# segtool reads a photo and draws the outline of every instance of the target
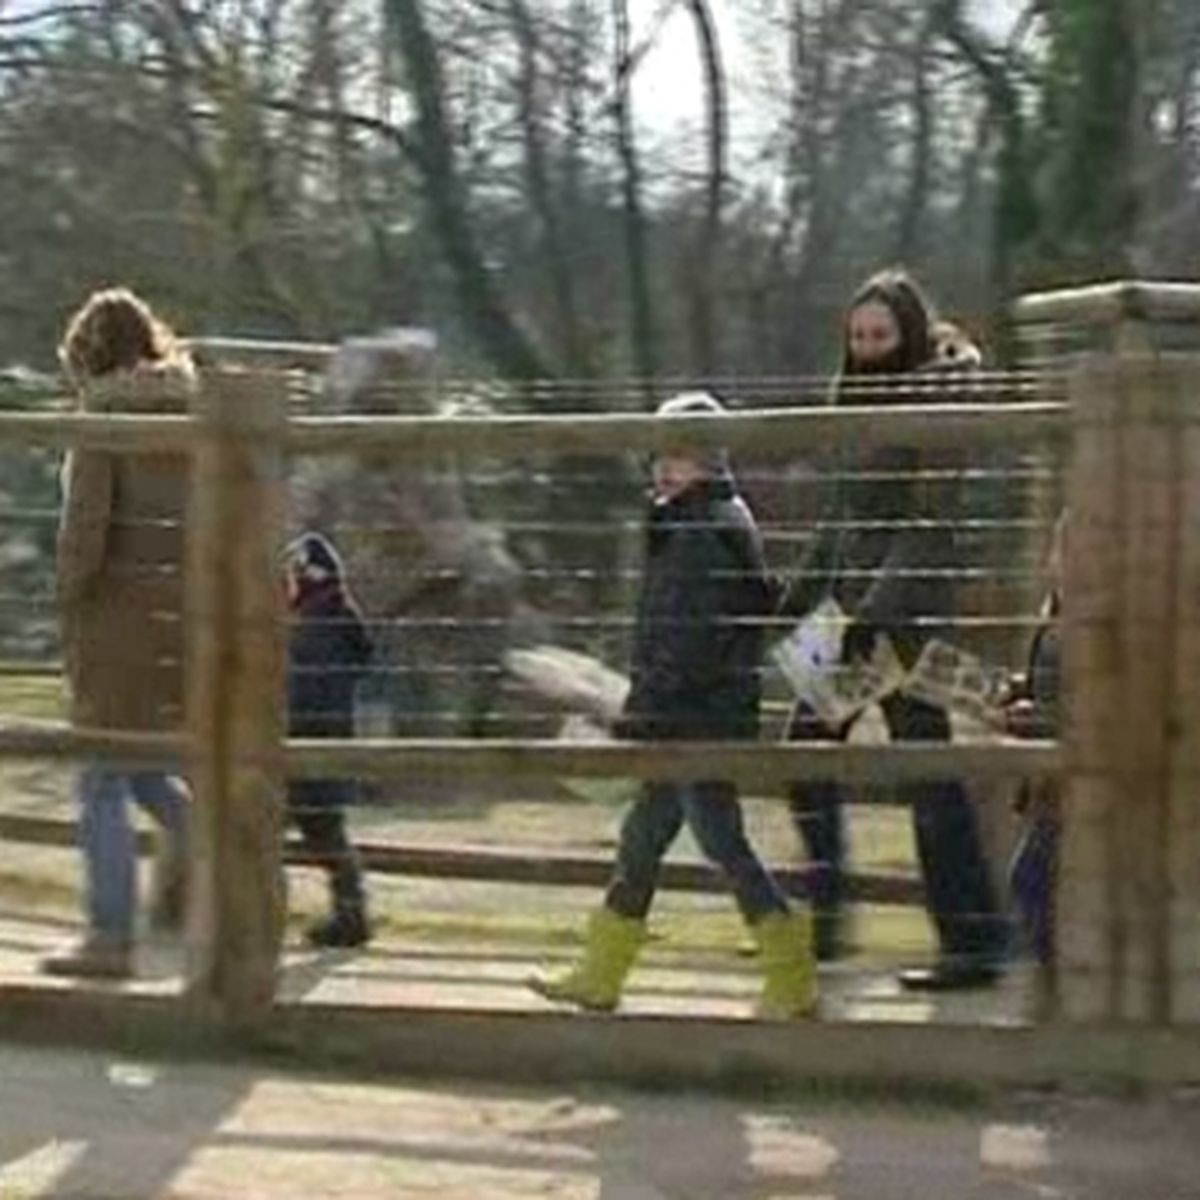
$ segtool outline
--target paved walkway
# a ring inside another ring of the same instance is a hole
[[[571,952],[560,949],[542,955],[507,945],[460,941],[445,943],[382,940],[363,953],[340,954],[318,953],[296,945],[288,946],[280,998],[337,1004],[396,1005],[505,1012],[545,1011],[551,1006],[529,990],[524,981],[539,971],[566,964]],[[850,963],[822,970],[822,1014],[840,1019],[926,1023],[1009,1025],[1021,1023],[1029,1009],[1031,984],[1027,970],[1017,968],[998,988],[934,997],[902,992],[890,967]],[[636,1015],[751,1017],[760,982],[755,960],[728,952],[684,955],[652,942],[631,980],[621,1011]],[[59,918],[0,911],[0,981],[67,989],[75,984],[47,979],[38,973],[38,960],[79,936],[76,924]],[[179,988],[182,953],[178,944],[149,944],[140,950],[137,982],[119,986],[138,993],[175,993]]]
[[[1100,1100],[1005,1099],[986,1109],[829,1106],[803,1099],[758,1102],[688,1095],[639,1095],[600,1089],[511,1089],[469,1085],[407,1085],[279,1075],[235,1066],[138,1062],[92,1054],[0,1046],[0,1196],[13,1200],[37,1197],[202,1200],[319,1200],[323,1198],[475,1200],[1002,1200],[1186,1200],[1200,1195],[1196,1138],[1200,1125],[1200,1098],[1172,1097],[1136,1105]]]

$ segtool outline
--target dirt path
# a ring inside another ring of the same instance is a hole
[[[1200,1129],[1200,1098],[1176,1098],[1133,1105],[1101,1100],[1004,1100],[985,1110],[833,1106],[807,1101],[760,1103],[712,1097],[633,1095],[604,1090],[552,1091],[373,1083],[282,1076],[236,1066],[128,1062],[95,1055],[0,1047],[0,1195],[7,1200],[47,1196],[148,1200],[152,1197],[317,1200],[324,1197],[487,1200],[545,1197],[554,1200],[993,1200],[1031,1196],[1067,1200],[1187,1200],[1200,1195],[1196,1136]]]

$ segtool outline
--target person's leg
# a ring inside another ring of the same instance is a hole
[[[315,945],[329,947],[351,947],[364,945],[371,937],[361,862],[347,835],[346,808],[353,797],[353,785],[343,781],[317,780],[293,783],[289,791],[289,805],[306,847],[327,873],[331,897],[330,917],[311,925],[307,937]]]
[[[687,788],[683,794],[683,808],[689,827],[706,857],[720,867],[732,885],[739,908],[760,946],[764,983],[758,1014],[779,1020],[810,1015],[817,1004],[811,921],[806,910],[795,914],[746,837],[742,810],[735,785],[720,781],[702,781]]]
[[[682,827],[684,816],[679,787],[673,783],[647,782],[623,819],[613,873],[605,895],[605,907],[625,917],[644,921],[652,903],[663,858]]]
[[[100,765],[89,765],[81,771],[77,785],[81,804],[79,835],[84,860],[86,909],[89,934],[77,950],[45,960],[44,969],[50,974],[121,978],[130,974],[136,900],[135,845],[129,818],[125,776]]]
[[[935,970],[906,972],[901,979],[907,986],[931,988],[965,986],[993,981],[1007,949],[1007,928],[998,907],[983,849],[975,808],[962,783],[953,779],[904,784],[899,791],[911,807],[918,856],[925,884],[927,908],[939,939],[940,959]],[[899,694],[887,698],[882,707],[894,741],[950,741],[949,719],[943,710]]]
[[[817,958],[822,961],[831,961],[841,956],[844,948],[843,911],[846,841],[844,829],[844,797],[842,789],[832,781],[795,782],[789,789],[789,810],[793,823],[805,846],[809,862],[809,894],[813,907]],[[807,707],[798,704],[790,721],[786,737],[790,741],[844,741],[847,730],[831,730]]]
[[[155,855],[150,901],[148,908],[150,928],[176,933],[182,928],[185,916],[189,879],[188,822],[189,793],[186,784],[178,776],[162,772],[137,772],[128,777],[135,803],[152,817],[159,829],[158,844]]]
[[[731,883],[738,906],[748,923],[753,924],[769,913],[788,912],[787,901],[749,842],[745,832],[742,810],[735,785],[721,781],[703,781],[689,786],[683,792],[683,813],[702,853],[722,870]]]
[[[622,822],[616,862],[603,904],[589,917],[581,959],[564,973],[550,978],[536,977],[529,980],[530,987],[542,996],[590,1010],[610,1011],[618,1005],[626,980],[644,940],[645,920],[654,896],[661,860],[682,826],[683,812],[676,784],[647,782]]]
[[[1054,955],[1054,912],[1058,851],[1058,822],[1056,813],[1047,808],[1036,808],[1015,853],[1010,873],[1010,889],[1023,922],[1030,946],[1039,964],[1044,967],[1051,965]]]

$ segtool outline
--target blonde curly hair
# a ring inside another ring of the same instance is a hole
[[[117,287],[95,291],[71,318],[58,351],[63,369],[74,384],[80,385],[120,371],[131,370],[143,365],[163,365],[188,362],[188,357],[171,329],[155,315],[148,305],[129,289]]]

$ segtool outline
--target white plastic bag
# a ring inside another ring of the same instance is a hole
[[[888,639],[879,637],[872,660],[845,665],[841,660],[845,632],[849,623],[846,615],[834,599],[826,598],[788,636],[773,647],[772,654],[798,700],[810,707],[821,721],[832,728],[838,728],[857,717],[862,711],[896,689],[903,680],[903,670]]]

